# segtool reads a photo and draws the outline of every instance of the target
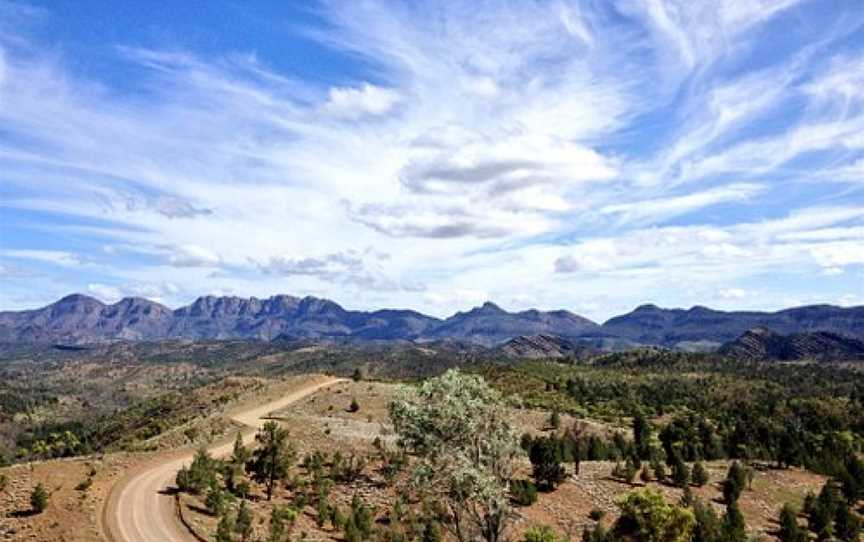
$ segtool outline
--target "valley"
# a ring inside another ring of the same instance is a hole
[[[543,524],[563,538],[576,539],[599,524],[613,530],[620,513],[616,500],[637,489],[654,488],[671,504],[686,498],[709,503],[722,516],[724,479],[735,460],[745,464],[754,477],[737,502],[751,536],[774,537],[777,515],[784,503],[801,508],[808,493],[818,494],[829,476],[841,476],[820,443],[830,435],[857,435],[864,377],[855,364],[754,362],[705,354],[639,348],[619,353],[583,352],[571,357],[525,355],[525,345],[547,349],[553,339],[519,341],[520,350],[462,350],[453,346],[286,344],[223,342],[110,344],[72,350],[44,347],[8,349],[1,369],[14,377],[1,384],[21,397],[43,397],[38,402],[14,403],[19,413],[2,418],[6,460],[16,464],[0,470],[5,479],[0,538],[43,540],[216,540],[221,516],[210,511],[208,492],[176,492],[174,477],[204,447],[215,460],[231,454],[238,433],[250,451],[255,449],[255,431],[270,419],[286,430],[294,459],[268,502],[263,484],[244,473],[245,497],[225,497],[234,516],[241,501],[253,519],[249,540],[265,540],[274,506],[291,510],[290,535],[312,540],[345,540],[344,525],[320,517],[320,492],[326,489],[328,513],[349,514],[356,494],[372,513],[374,537],[394,536],[393,506],[402,508],[402,537],[425,516],[417,496],[407,492],[411,459],[403,464],[389,407],[400,395],[450,368],[481,377],[503,396],[508,419],[521,439],[560,439],[563,476],[553,490],[539,488],[535,503],[513,505],[512,537]],[[633,458],[635,411],[649,423],[651,454],[679,453],[691,470],[700,462],[708,479],[685,490],[668,473],[658,481],[653,460],[645,459],[632,477],[624,473]],[[49,488],[50,504],[41,515],[28,512],[27,497],[38,482]],[[797,457],[778,455],[787,437],[782,428],[804,425]],[[532,464],[526,454],[515,463],[514,480],[532,480]],[[692,442],[681,436],[708,427],[711,435]],[[354,464],[352,475],[339,470]],[[843,447],[834,451],[842,464]]]

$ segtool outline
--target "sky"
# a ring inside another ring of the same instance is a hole
[[[279,293],[328,297],[351,309],[410,308],[441,316],[491,300],[508,310],[564,308],[600,321],[643,304],[767,310],[812,303],[864,305],[864,7],[859,0],[704,0],[488,1],[483,0],[205,1],[0,0],[0,309],[36,308],[76,291],[110,302],[136,295],[177,307],[205,294],[266,297]]]

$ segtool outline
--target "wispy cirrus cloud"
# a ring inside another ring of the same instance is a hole
[[[58,251],[99,264],[78,278],[56,275],[44,294],[94,285],[107,295],[133,291],[133,285],[172,284],[157,295],[172,303],[215,290],[264,296],[277,291],[326,294],[355,306],[402,305],[442,312],[445,301],[473,303],[470,291],[523,303],[593,307],[601,316],[659,294],[674,303],[692,300],[649,288],[665,272],[680,284],[704,282],[723,303],[749,303],[747,296],[718,296],[720,291],[765,292],[762,275],[781,268],[790,290],[801,289],[812,277],[837,277],[818,291],[835,300],[855,287],[857,229],[861,227],[864,97],[861,93],[864,15],[850,2],[823,9],[808,1],[732,2],[662,2],[650,1],[515,3],[491,1],[480,10],[472,2],[373,2],[317,3],[308,10],[316,17],[291,29],[317,57],[339,57],[338,73],[304,78],[281,50],[246,50],[241,42],[216,52],[182,44],[142,46],[143,40],[104,44],[98,53],[111,70],[81,70],[61,48],[45,53],[52,38],[30,31],[54,17],[52,10],[15,11],[18,24],[0,24],[0,211],[16,233],[3,239],[2,265],[29,252],[30,262],[63,268]],[[17,278],[5,301],[25,298],[34,283]],[[357,247],[380,247],[392,256],[386,262],[357,251]],[[61,249],[46,240],[47,232],[62,232]]]

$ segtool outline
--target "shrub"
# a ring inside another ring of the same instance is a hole
[[[605,516],[606,512],[600,509],[594,508],[596,509],[592,509],[589,513],[589,518],[594,521],[598,521],[602,520]]]
[[[556,542],[558,539],[552,528],[547,525],[537,525],[527,528],[523,536],[523,542]]]
[[[441,542],[442,538],[441,528],[437,521],[432,520],[425,523],[420,538],[421,542]]]
[[[75,486],[75,490],[84,492],[88,490],[91,486],[93,482],[93,478],[89,477],[83,480],[78,484]]]
[[[599,523],[595,525],[593,529],[586,527],[583,531],[582,538],[582,542],[610,542],[610,535],[602,524]]]
[[[667,473],[665,465],[660,461],[655,459],[651,463],[651,468],[653,472],[655,478],[658,482],[662,482],[666,479]]]
[[[234,531],[239,535],[242,542],[246,542],[251,537],[253,529],[253,516],[245,500],[242,500],[238,511],[234,527]]]
[[[640,472],[640,480],[644,483],[646,484],[651,481],[652,478],[651,473],[647,465],[643,465],[643,466]]]
[[[688,486],[690,482],[690,470],[681,458],[676,456],[676,459],[672,467],[672,478],[676,486],[683,488]]]
[[[778,536],[781,542],[806,542],[809,538],[805,531],[799,525],[797,519],[797,511],[787,504],[782,507],[779,519],[780,526]]]
[[[235,529],[235,524],[233,516],[230,514],[224,514],[221,518],[217,526],[216,537],[215,535],[216,542],[233,542],[233,533]]]
[[[561,425],[561,421],[559,412],[555,409],[551,414],[549,420],[549,424],[552,429],[556,430],[560,429]]]
[[[709,475],[706,469],[701,461],[697,461],[694,465],[692,471],[692,480],[694,485],[701,487],[708,483],[709,479]]]
[[[521,506],[529,506],[537,501],[537,489],[534,483],[529,480],[513,480],[510,487],[511,497],[514,503]]]
[[[47,507],[49,500],[49,495],[42,484],[39,482],[30,495],[30,500],[31,508],[34,513],[42,513]]]
[[[354,413],[359,411],[360,407],[359,403],[357,402],[356,398],[352,398],[349,408],[349,412],[350,412]]]
[[[616,503],[620,509],[621,514],[615,525],[615,533],[622,537],[632,536],[641,542],[683,542],[689,540],[695,521],[693,513],[688,509],[672,505],[666,502],[661,493],[655,490],[646,488],[632,492],[618,499]]]
[[[561,462],[561,452],[558,440],[551,438],[539,438],[533,440],[531,446],[529,453],[529,458],[532,465],[532,475],[538,485],[550,490],[554,490],[555,486],[564,480],[565,474],[565,470]]]

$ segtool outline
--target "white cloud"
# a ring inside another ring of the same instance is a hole
[[[730,300],[737,300],[744,299],[748,296],[748,292],[741,288],[727,288],[719,291],[719,295],[721,299]]]
[[[126,297],[142,297],[160,303],[164,303],[171,297],[180,292],[180,288],[176,285],[169,282],[159,284],[147,283],[134,283],[118,285],[112,285],[101,283],[91,283],[87,285],[87,291],[105,303],[115,303]],[[211,292],[215,295],[220,295],[216,292]]]
[[[666,219],[721,203],[749,201],[760,193],[765,191],[766,186],[752,183],[739,183],[719,187],[700,192],[696,192],[685,195],[630,203],[609,205],[602,208],[601,213],[621,215],[623,219],[629,221]]]
[[[771,221],[738,224],[725,227],[715,226],[684,226],[641,229],[613,238],[592,239],[577,244],[556,259],[554,266],[557,273],[606,272],[619,275],[634,272],[665,272],[672,276],[686,272],[705,280],[710,277],[699,274],[709,272],[715,279],[730,274],[746,276],[781,268],[784,272],[801,271],[814,265],[827,269],[836,269],[864,263],[864,243],[843,239],[846,228],[824,228],[847,221],[864,219],[861,208],[813,208],[794,213],[785,218]]]
[[[83,264],[84,260],[80,255],[65,251],[53,250],[25,249],[0,250],[0,254],[4,257],[36,261],[42,262],[65,267],[75,267]]]
[[[103,302],[110,303],[115,303],[124,297],[123,291],[116,287],[99,283],[92,283],[87,286],[88,292],[92,294]]]
[[[330,88],[328,100],[324,106],[324,110],[329,114],[339,118],[355,120],[368,115],[375,116],[383,115],[391,111],[401,101],[401,96],[395,90],[364,83],[360,88],[343,87]]]
[[[124,48],[100,51],[106,62],[117,61],[136,91],[133,95],[73,68],[59,48],[34,41],[24,54],[7,40],[12,27],[0,21],[0,49],[5,78],[0,86],[0,164],[4,177],[3,208],[52,217],[40,224],[15,217],[17,229],[56,235],[64,250],[31,250],[27,259],[61,266],[100,263],[98,277],[82,273],[77,288],[104,285],[129,293],[135,285],[174,283],[177,289],[151,292],[176,303],[191,295],[222,291],[261,296],[280,291],[326,295],[359,307],[427,304],[439,312],[445,304],[533,296],[538,304],[627,309],[627,303],[683,299],[675,284],[703,280],[702,292],[712,297],[732,283],[757,292],[747,281],[773,272],[795,274],[794,283],[839,269],[838,281],[851,280],[848,268],[860,265],[853,243],[859,241],[864,111],[857,87],[861,53],[848,46],[838,58],[826,47],[859,19],[856,13],[837,14],[842,23],[809,30],[805,46],[760,58],[758,72],[751,69],[764,25],[788,16],[790,34],[798,30],[788,1],[574,3],[491,2],[481,10],[468,1],[400,3],[372,0],[320,6],[321,25],[307,35],[357,63],[357,73],[331,87],[286,76],[251,54],[228,54],[203,58],[188,52]],[[16,300],[39,284],[42,297],[68,279],[61,268],[50,277],[15,285]],[[385,264],[355,247],[384,247],[392,256]]]
[[[187,244],[174,247],[169,247],[170,252],[167,255],[167,260],[172,266],[181,267],[211,267],[218,266],[221,261],[220,257],[215,253],[201,246]]]

